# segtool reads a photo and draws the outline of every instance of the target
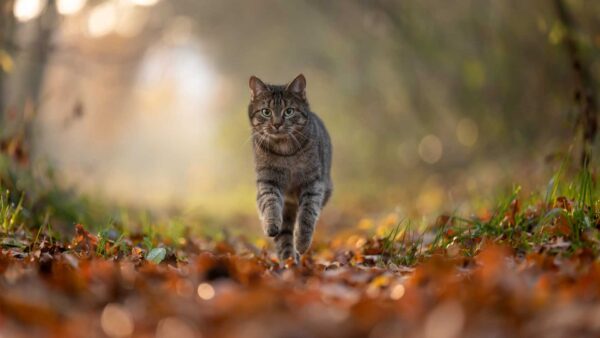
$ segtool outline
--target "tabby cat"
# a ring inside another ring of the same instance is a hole
[[[321,210],[331,196],[332,186],[330,175],[332,152],[330,137],[322,121],[310,108],[306,96],[306,79],[301,73],[293,81],[286,85],[274,85],[266,84],[255,76],[250,77],[249,84],[251,96],[248,112],[251,126],[257,181],[257,202],[259,214],[265,233],[270,237],[274,237],[278,256],[281,261],[291,258],[297,262],[301,254],[305,253],[310,247],[315,226]]]

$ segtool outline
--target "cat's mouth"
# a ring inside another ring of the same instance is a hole
[[[279,140],[288,138],[288,133],[284,131],[279,131],[275,132],[269,132],[267,135],[271,138],[276,139],[274,140]]]
[[[266,130],[265,129],[265,134],[266,134],[271,137],[281,138],[285,137],[289,134],[288,130],[282,129],[270,128]]]

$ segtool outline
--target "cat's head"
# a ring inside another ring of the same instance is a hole
[[[309,121],[310,117],[309,107],[305,92],[306,84],[306,78],[301,74],[287,85],[274,85],[266,84],[258,78],[254,76],[250,76],[249,83],[251,97],[251,101],[249,107],[249,116],[254,134],[266,142],[288,142],[296,144],[304,143],[306,137],[303,132]]]

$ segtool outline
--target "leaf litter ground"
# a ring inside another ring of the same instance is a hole
[[[76,224],[70,240],[57,240],[48,228],[33,230],[15,224],[21,205],[2,204],[3,228],[0,257],[0,337],[156,337],[160,338],[225,337],[415,337],[438,338],[465,337],[600,337],[600,248],[598,202],[584,192],[574,199],[549,194],[544,201],[532,202],[524,209],[517,190],[496,209],[481,216],[466,219],[444,214],[432,225],[421,231],[414,230],[408,222],[400,222],[380,236],[362,231],[333,237],[330,241],[314,243],[312,251],[296,266],[289,262],[278,262],[269,250],[258,247],[242,237],[229,237],[219,240],[186,236],[168,245],[147,237],[103,231],[95,234]]]

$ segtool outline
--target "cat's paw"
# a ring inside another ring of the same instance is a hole
[[[297,256],[297,252],[295,256],[294,253],[293,249],[287,249],[280,252],[278,252],[278,255],[279,261],[284,262],[291,258],[292,259],[297,262],[298,261]]]
[[[278,235],[280,231],[280,223],[282,222],[270,221],[266,221],[264,225],[264,230],[266,235],[270,237],[274,237]]]
[[[280,266],[290,268],[288,267],[298,266],[300,263],[300,257],[301,257],[297,251],[293,250],[287,250],[278,254],[279,258]]]

